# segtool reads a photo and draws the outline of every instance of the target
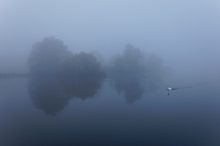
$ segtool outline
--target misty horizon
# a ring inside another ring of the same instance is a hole
[[[138,145],[143,146],[214,146],[220,145],[220,120],[219,116],[220,106],[220,56],[220,19],[220,2],[216,0],[203,0],[199,1],[191,0],[178,1],[150,0],[111,0],[107,1],[97,0],[39,0],[35,1],[23,0],[0,0],[0,113],[0,145],[21,146],[26,145],[35,146],[44,145],[48,146],[65,145],[85,146],[89,145],[132,146]]]

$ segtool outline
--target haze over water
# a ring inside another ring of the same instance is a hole
[[[42,0],[34,1],[22,0],[18,1],[12,0],[0,0],[0,124],[0,144],[5,145],[19,146],[28,145],[34,146],[45,145],[114,145],[191,146],[202,146],[219,145],[220,121],[219,117],[220,103],[220,74],[219,63],[220,45],[218,40],[220,32],[219,10],[220,4],[217,0],[188,1],[148,1],[118,0],[104,1],[98,0],[90,1],[86,0],[62,1]],[[173,91],[167,95],[166,87],[179,88],[179,90]]]

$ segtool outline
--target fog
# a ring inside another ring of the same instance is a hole
[[[112,0],[108,1],[96,0],[91,1],[87,0],[40,0],[36,1],[22,0],[0,0],[0,89],[2,122],[0,120],[0,137],[8,142],[14,141],[13,145],[38,145],[46,142],[45,137],[50,136],[47,145],[63,145],[63,141],[77,145],[124,145],[144,145],[148,144],[155,145],[219,145],[219,118],[218,114],[220,102],[219,98],[220,74],[220,42],[217,38],[220,38],[220,2],[216,0],[186,0],[182,1],[146,0]],[[168,96],[166,90],[169,86],[171,90]],[[77,137],[71,142],[71,134]],[[52,132],[58,130],[60,135]],[[34,133],[38,128],[40,132]],[[89,141],[84,143],[85,139]]]
[[[53,1],[47,0],[46,2],[42,0],[34,2],[23,0],[19,1],[7,0],[1,0],[2,11],[0,16],[1,20],[1,68],[12,71],[15,69],[21,71],[26,68],[26,59],[33,43],[40,40],[45,37],[50,36],[55,36],[63,40],[73,51],[84,50],[110,55],[122,49],[125,44],[129,43],[133,44],[150,52],[154,52],[163,57],[165,62],[176,70],[184,75],[189,76],[197,71],[209,70],[210,73],[215,74],[217,66],[219,49],[218,48],[219,44],[217,39],[219,32],[219,2],[215,0],[207,1],[186,1],[182,2],[172,1],[168,2],[158,1],[135,1],[115,0],[106,2],[98,0],[90,2],[85,0],[81,1]]]

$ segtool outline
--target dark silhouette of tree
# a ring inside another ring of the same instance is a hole
[[[101,82],[102,83],[105,76],[105,75],[104,71],[103,71],[100,63],[94,55],[87,53],[82,52],[80,53],[75,55],[63,64],[63,72],[61,82],[65,92],[73,96],[78,97],[84,100],[85,99],[89,97],[93,97],[97,92],[97,88],[98,90],[101,86]]]
[[[33,51],[31,53],[29,61],[30,73],[30,78],[29,91],[32,98],[33,103],[36,108],[41,109],[46,113],[51,115],[55,115],[59,111],[63,110],[67,104],[69,100],[75,97],[81,98],[83,100],[96,95],[98,90],[101,86],[101,84],[105,76],[100,63],[94,55],[87,53],[81,53],[73,55],[72,53],[68,51],[66,46],[60,40],[50,37],[51,38],[46,38],[41,42],[36,43],[33,47]]]
[[[29,60],[30,80],[29,87],[29,91],[32,98],[33,103],[35,107],[41,109],[46,113],[51,115],[55,115],[56,113],[64,108],[70,98],[65,95],[61,89],[59,81],[59,78],[61,70],[61,66],[65,60],[72,56],[72,54],[67,48],[62,41],[57,39],[53,37],[49,37],[44,39],[44,40],[33,45],[33,49],[30,55]]]
[[[72,56],[72,54],[67,48],[62,41],[57,39],[53,37],[47,37],[49,38],[45,38],[44,40],[33,45],[33,49],[30,55],[29,60],[29,67],[31,75],[44,76],[57,76],[60,71],[60,65],[67,59]]]
[[[141,98],[144,93],[148,93],[154,90],[161,84],[163,76],[162,73],[163,67],[161,61],[158,57],[154,56],[144,56],[144,54],[140,49],[136,48],[131,45],[127,45],[122,55],[118,55],[115,59],[113,65],[111,73],[110,73],[112,78],[114,82],[114,85],[116,89],[119,93],[121,93],[126,97],[128,102],[131,103]]]

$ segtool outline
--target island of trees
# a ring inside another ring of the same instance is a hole
[[[125,97],[128,103],[132,103],[155,90],[163,83],[164,67],[160,58],[154,55],[148,54],[147,55],[140,49],[131,45],[127,45],[122,53],[114,57],[112,63],[106,64],[104,68],[100,60],[94,54],[86,52],[75,53],[70,51],[66,45],[60,40],[54,37],[48,37],[34,44],[28,61],[29,70],[29,74],[0,74],[0,78],[29,77],[29,92],[35,107],[42,110],[48,114],[54,115],[65,107],[72,98],[77,98],[84,100],[95,96],[99,91],[104,81],[109,81],[114,89],[122,96]]]

